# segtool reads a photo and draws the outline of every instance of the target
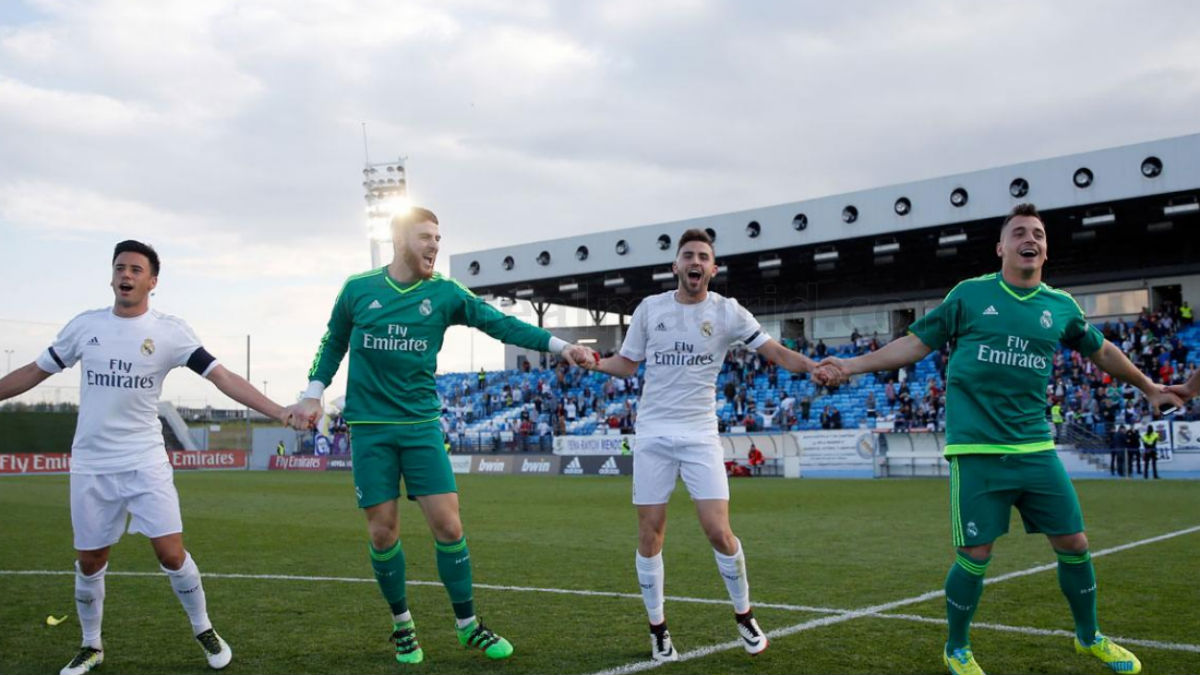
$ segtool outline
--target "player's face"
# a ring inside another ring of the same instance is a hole
[[[117,305],[124,308],[134,308],[147,304],[149,293],[157,286],[157,277],[152,275],[150,261],[145,255],[129,251],[120,253],[113,262],[111,284]]]
[[[672,266],[672,270],[679,280],[679,288],[688,294],[696,294],[707,291],[710,280],[715,276],[717,267],[711,246],[701,241],[691,241],[681,247]]]
[[[434,272],[434,265],[440,245],[441,238],[438,225],[430,221],[425,221],[405,228],[402,241],[396,241],[397,253],[401,255],[404,262],[417,276],[423,279],[430,279]]]
[[[1003,268],[1009,271],[1028,274],[1040,271],[1047,259],[1047,238],[1044,225],[1039,219],[1031,216],[1018,216],[1010,221],[1001,234],[1001,239],[996,246],[997,254],[1001,259]]]

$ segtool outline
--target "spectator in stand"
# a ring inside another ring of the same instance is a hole
[[[823,341],[819,339],[817,344],[815,348],[815,352],[816,358],[823,358],[827,355],[828,351],[827,347]]]
[[[885,386],[885,397],[888,405],[889,411],[895,408],[897,397],[896,388],[893,380],[889,378]]]
[[[810,397],[806,396],[800,402],[801,417],[802,421],[806,423],[810,420],[812,403]]]
[[[828,430],[833,428],[832,423],[832,405],[827,404],[822,411],[819,418],[821,428],[824,430]]]
[[[866,415],[873,423],[878,415],[874,390],[868,390],[868,391],[865,403]]]
[[[1179,309],[1181,324],[1185,327],[1190,327],[1193,323],[1193,310],[1187,301],[1184,301]]]
[[[1140,473],[1142,464],[1141,460],[1140,443],[1140,436],[1136,429],[1132,424],[1125,428],[1125,441],[1124,445],[1125,449],[1126,468],[1129,476],[1133,477]]]
[[[477,380],[478,382],[478,390],[482,391],[486,388],[487,380],[486,371],[481,367],[480,371],[479,371]]]
[[[839,409],[833,406],[830,417],[831,429],[842,429],[843,427],[842,415]]]

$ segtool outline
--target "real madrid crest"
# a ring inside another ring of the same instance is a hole
[[[1040,322],[1043,327],[1047,329],[1051,328],[1053,324],[1053,319],[1050,310],[1044,310],[1040,318]]]
[[[424,316],[429,316],[432,312],[432,308],[430,299],[426,298],[420,304],[419,308],[419,312]]]
[[[143,342],[140,348],[141,353],[145,356],[151,356],[155,350],[155,346],[153,340],[147,337]]]
[[[700,331],[703,337],[711,337],[713,333],[714,328],[712,322],[706,320],[701,323],[700,327]]]

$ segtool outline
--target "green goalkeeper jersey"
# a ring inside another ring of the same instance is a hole
[[[328,387],[348,348],[350,352],[346,400],[343,415],[348,423],[419,423],[438,419],[441,411],[435,380],[438,353],[449,325],[466,325],[480,329],[500,341],[535,350],[547,351],[551,333],[507,315],[486,303],[458,282],[438,274],[404,287],[390,277],[385,267],[348,278],[337,298],[325,333],[308,376]]]
[[[1042,284],[1032,289],[1009,286],[996,272],[961,282],[947,295],[943,303],[909,327],[910,332],[932,349],[939,349],[952,338],[958,340],[948,363],[946,394],[946,455],[967,454],[999,454],[1036,452],[1055,448],[1046,417],[1046,389],[1058,343],[1087,355],[1092,355],[1104,344],[1102,334],[1087,322],[1084,313],[1069,293]]]

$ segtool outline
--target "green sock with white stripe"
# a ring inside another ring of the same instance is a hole
[[[396,540],[395,546],[383,551],[376,550],[372,545],[368,546],[372,566],[377,582],[384,598],[389,604],[393,615],[400,615],[407,611],[406,596],[406,574],[405,559],[400,540]]]
[[[464,536],[455,542],[444,543],[435,541],[436,559],[439,576],[448,593],[456,618],[460,620],[471,619],[475,615],[473,601],[473,583],[470,556]]]
[[[950,569],[945,582],[945,591],[948,629],[947,654],[956,649],[969,646],[969,632],[971,623],[983,591],[985,573],[991,557],[981,561],[973,559],[961,552],[956,552],[956,560]]]
[[[1084,646],[1090,646],[1095,640],[1095,635],[1099,631],[1097,613],[1097,586],[1094,569],[1089,552],[1085,550],[1081,553],[1071,553],[1055,551],[1058,559],[1057,574],[1060,587],[1068,602],[1074,619],[1076,636]]]

